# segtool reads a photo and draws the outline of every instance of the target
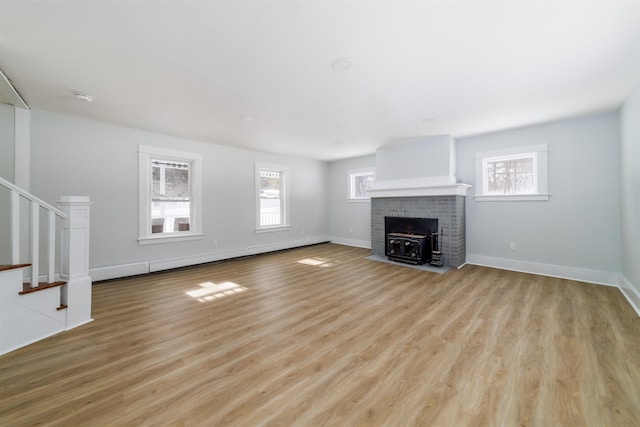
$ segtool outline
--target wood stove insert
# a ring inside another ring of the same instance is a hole
[[[437,240],[438,220],[431,218],[391,217],[385,217],[385,232],[386,236],[385,247],[385,251],[388,259],[398,261],[416,264],[423,264],[432,262],[432,249],[437,246]]]

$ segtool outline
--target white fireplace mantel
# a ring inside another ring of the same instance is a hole
[[[446,196],[465,196],[472,185],[457,183],[449,177],[431,177],[429,178],[380,181],[375,183],[375,188],[367,191],[368,196],[372,198],[407,197]]]

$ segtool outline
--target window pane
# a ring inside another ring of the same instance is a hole
[[[182,169],[170,167],[166,169],[166,188],[165,196],[173,198],[189,198],[189,174],[188,165],[185,165]]]
[[[491,195],[510,194],[530,194],[536,192],[535,183],[535,177],[534,160],[533,156],[509,159],[499,159],[487,161],[486,168],[487,193]]]
[[[152,162],[152,192],[153,196],[159,196],[160,194],[160,178],[161,174],[160,170],[160,166],[155,163],[155,162],[156,161]]]
[[[152,190],[151,233],[170,233],[190,230],[190,217],[191,213],[190,198],[190,164],[186,162],[172,161],[153,159],[152,164]]]
[[[188,200],[190,191],[189,178],[189,171],[190,167],[189,163],[157,160],[152,160],[152,197],[155,199],[173,199]]]
[[[189,231],[190,227],[190,202],[170,201],[152,201],[152,233],[164,233],[184,231]]]
[[[349,172],[349,197],[352,199],[368,199],[367,191],[373,189],[374,187],[375,180],[373,171],[365,171],[361,172]]]
[[[367,190],[373,189],[374,181],[373,174],[354,174],[353,176],[352,183],[353,187],[352,192],[352,198],[367,198]]]
[[[282,224],[282,202],[281,195],[283,187],[282,172],[276,171],[261,170],[259,175],[260,179],[259,189],[260,199],[260,226],[278,225]]]

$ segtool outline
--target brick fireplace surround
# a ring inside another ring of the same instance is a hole
[[[455,268],[462,266],[466,261],[465,232],[465,196],[459,195],[436,195],[434,196],[393,197],[380,197],[371,199],[371,224],[372,254],[385,257],[385,216],[400,217],[433,218],[438,219],[438,227],[444,231],[441,240],[441,248],[444,266]]]

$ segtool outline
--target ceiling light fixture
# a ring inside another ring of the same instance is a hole
[[[91,102],[93,101],[93,97],[85,93],[81,92],[77,92],[74,94],[77,99],[87,102]]]
[[[351,60],[348,58],[340,58],[333,61],[332,65],[332,69],[335,71],[343,71],[347,70],[351,68],[352,64]]]
[[[246,116],[240,116],[240,120],[243,121],[254,121],[256,117],[248,115]]]

